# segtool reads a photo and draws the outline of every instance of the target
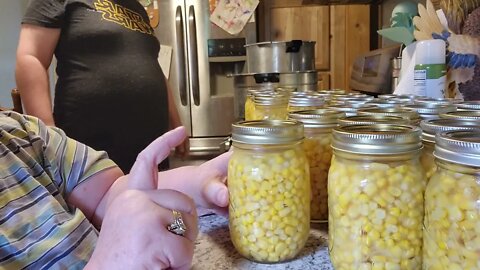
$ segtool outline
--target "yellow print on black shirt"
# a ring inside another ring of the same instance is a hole
[[[153,30],[149,23],[145,22],[141,16],[141,15],[129,9],[117,4],[113,3],[109,0],[97,0],[94,4],[97,11],[101,12],[103,19],[119,24],[131,30],[138,31],[142,33],[149,34],[153,35]]]

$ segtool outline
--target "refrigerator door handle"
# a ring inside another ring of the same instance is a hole
[[[188,19],[189,27],[188,36],[189,34],[188,43],[188,50],[190,54],[189,68],[189,72],[191,80],[191,87],[193,96],[194,104],[199,107],[200,103],[200,98],[198,66],[197,40],[197,34],[195,12],[194,6],[193,5],[189,7],[189,12]]]
[[[176,53],[176,58],[178,59],[178,63],[182,63],[182,64],[186,62],[185,58],[184,37],[183,28],[184,30],[183,21],[182,10],[181,6],[177,6],[176,10],[175,19],[175,31],[177,42],[180,45],[178,49],[174,50]],[[179,83],[179,91],[181,103],[184,107],[188,105],[187,86],[186,79],[186,71],[184,66],[180,65],[178,69]]]

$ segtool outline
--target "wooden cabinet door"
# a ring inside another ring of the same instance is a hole
[[[311,6],[309,7],[270,7],[270,40],[283,41],[291,40],[295,39],[300,40],[316,41],[315,56],[315,65],[317,70],[328,70],[330,67],[330,61],[329,22],[330,15],[328,6]]]

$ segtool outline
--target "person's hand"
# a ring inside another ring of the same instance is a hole
[[[128,179],[128,188],[117,196],[110,204],[104,217],[100,234],[94,253],[86,268],[99,269],[163,269],[167,268],[178,269],[189,269],[193,256],[194,242],[198,234],[197,221],[197,216],[194,203],[189,197],[177,191],[169,190],[156,190],[156,184],[158,180],[157,166],[168,154],[172,145],[176,145],[185,132],[180,128],[166,134],[156,140],[140,153],[132,169]],[[177,235],[167,230],[167,226],[173,222],[172,209],[181,212],[183,220],[187,228],[184,236]]]
[[[198,166],[190,166],[182,167],[162,172],[160,172],[160,179],[158,182],[158,189],[166,188],[180,191],[192,197],[197,205],[203,208],[211,209],[220,214],[227,215],[227,208],[229,201],[229,195],[226,183],[228,164],[231,155],[231,151],[217,157]],[[172,182],[165,179],[174,179]]]

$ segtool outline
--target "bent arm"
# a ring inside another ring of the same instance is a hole
[[[17,50],[15,75],[17,87],[20,92],[25,113],[31,115],[38,117],[48,125],[55,125],[53,118],[52,105],[49,88],[48,67],[50,66],[53,56],[60,34],[60,29],[56,28],[49,28],[26,24],[23,24],[21,28],[19,42]]]
[[[68,204],[73,205],[79,208],[96,228],[100,228],[107,208],[113,199],[127,188],[126,182],[126,178],[118,167],[113,167],[102,171],[92,176],[76,187],[74,189],[67,199]]]

